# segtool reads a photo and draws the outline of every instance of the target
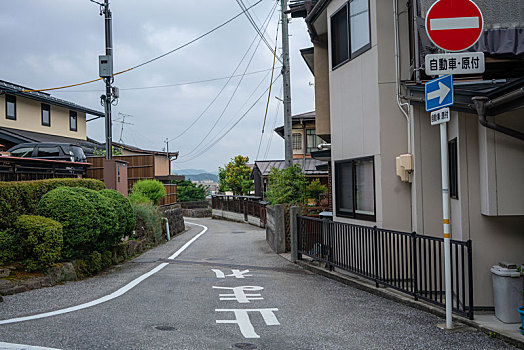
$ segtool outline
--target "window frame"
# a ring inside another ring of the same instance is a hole
[[[374,156],[363,157],[339,161],[335,161],[335,172],[334,170],[335,178],[335,197],[336,195],[335,205],[336,215],[341,217],[354,219],[368,221],[376,221],[376,201],[375,170]],[[373,215],[367,214],[357,213],[357,198],[356,194],[357,192],[356,181],[357,183],[356,174],[356,163],[359,161],[368,161],[372,160],[373,170],[373,177],[372,181],[373,185]],[[353,205],[352,212],[342,211],[340,207],[341,198],[340,193],[340,184],[339,171],[340,167],[348,163],[351,164],[352,180],[352,189]]]
[[[17,100],[15,95],[10,95],[6,94],[5,97],[5,115],[6,119],[11,120],[17,120]],[[14,116],[9,116],[8,113],[8,103],[13,103],[14,105]],[[12,101],[9,101],[9,99],[12,99]]]
[[[318,148],[319,143],[322,143],[322,141],[320,141],[320,137],[316,134],[316,129],[314,128],[307,128],[306,131],[306,154],[311,154],[312,151],[314,151],[318,150],[317,146]],[[310,136],[314,136],[314,140],[315,140],[311,146],[308,143],[308,137]],[[313,131],[312,135],[307,133],[311,131]]]
[[[69,121],[70,131],[78,131],[78,113],[75,111],[70,110],[69,113]],[[75,120],[75,128],[72,127],[72,120],[73,116]]]
[[[303,147],[302,142],[303,144],[303,136],[301,133],[297,132],[293,133],[292,134],[292,147],[293,151],[302,151]],[[299,139],[300,143],[299,141],[300,148],[297,148],[295,147],[296,143],[296,139]]]
[[[50,127],[51,125],[51,106],[48,104],[42,103],[41,106],[41,122],[42,126],[45,126]],[[44,123],[44,111],[47,110],[48,114],[48,124]]]
[[[356,58],[371,48],[371,20],[370,15],[371,9],[369,0],[367,0],[368,16],[368,27],[369,39],[368,44],[359,49],[352,54],[351,51],[351,41],[350,10],[350,4],[352,0],[346,2],[335,11],[330,17],[330,36],[331,44],[330,42],[331,52],[331,70],[334,70],[348,62]],[[333,19],[337,14],[345,8],[346,10],[346,21],[348,53],[347,52],[348,58],[339,62],[335,64],[334,60],[333,49]]]
[[[458,173],[458,145],[457,138],[448,141],[448,159],[449,181],[449,192],[450,198],[459,200],[458,178],[459,174]]]

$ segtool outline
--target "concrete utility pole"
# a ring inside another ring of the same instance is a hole
[[[104,104],[105,108],[105,123],[106,145],[106,159],[112,159],[112,122],[111,117],[112,89],[111,85],[114,78],[111,73],[111,77],[104,78],[106,85],[106,92]],[[112,15],[109,6],[109,0],[104,0],[105,29],[106,56],[109,56],[110,66],[113,67],[112,44]]]
[[[293,162],[292,133],[291,95],[290,78],[289,51],[288,19],[286,12],[287,10],[287,0],[281,0],[282,28],[282,38],[283,60],[282,74],[283,78],[284,106],[284,128],[285,150],[285,168],[292,166]]]

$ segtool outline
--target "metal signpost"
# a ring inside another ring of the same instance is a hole
[[[450,243],[451,235],[449,199],[448,146],[447,123],[450,119],[450,113],[449,108],[443,108],[454,104],[453,80],[452,75],[446,75],[428,82],[425,89],[426,111],[431,112],[431,125],[440,124],[442,188],[443,226],[445,278],[446,329],[453,328],[452,320],[451,253]],[[438,47],[446,51],[456,52],[465,50],[474,45],[483,33],[483,16],[477,5],[472,0],[438,0],[429,9],[425,20],[427,34],[431,41]],[[454,74],[478,74],[484,72],[484,53],[446,53],[426,56],[426,74],[431,75]]]

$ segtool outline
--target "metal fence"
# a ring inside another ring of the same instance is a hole
[[[374,281],[377,286],[382,285],[390,287],[413,296],[416,300],[421,299],[441,307],[445,307],[444,262],[444,249],[443,238],[439,238],[382,229],[376,227],[369,227],[299,216],[297,220],[298,242],[298,253],[326,263],[328,268],[336,267]],[[452,272],[452,305],[454,313],[473,319],[472,240],[466,242],[451,240]]]
[[[0,159],[0,181],[24,181],[57,178],[68,178],[85,177],[87,170],[92,164],[86,163],[82,163],[62,161],[38,159],[32,158],[23,158],[3,156]]]

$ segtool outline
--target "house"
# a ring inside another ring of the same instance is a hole
[[[315,118],[315,111],[294,115],[292,117],[292,133],[293,155],[293,163],[301,166],[303,172],[308,180],[319,179],[322,184],[328,185],[328,163],[321,160],[313,159],[311,154],[318,150],[317,146],[325,142],[316,135]],[[267,182],[270,171],[274,168],[283,169],[285,164],[285,160],[266,160],[262,161],[255,161],[252,174],[255,190],[255,196],[264,197],[264,194],[267,190]],[[284,126],[280,126],[274,130],[280,137],[284,138]]]
[[[398,1],[394,0],[307,0],[291,2],[288,13],[293,17],[305,17],[313,47],[301,51],[315,75],[315,95],[316,133],[331,144],[331,150],[323,154],[332,167],[332,193],[334,220],[349,223],[442,237],[441,169],[439,127],[430,125],[430,115],[424,108],[424,82],[433,78],[424,74],[425,54],[438,52],[426,36],[424,19],[433,0]],[[475,0],[485,15],[485,30],[479,42],[468,50],[485,52],[487,70],[482,74],[456,77],[454,85],[456,102],[451,108],[451,120],[447,126],[449,148],[451,229],[453,239],[473,242],[473,265],[474,305],[479,308],[493,308],[493,300],[490,267],[501,261],[524,262],[524,146],[524,21],[520,11],[505,11],[511,1]],[[402,156],[408,166],[402,177],[397,176],[397,157]]]

